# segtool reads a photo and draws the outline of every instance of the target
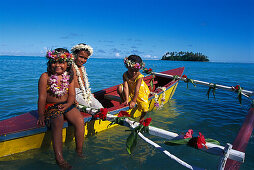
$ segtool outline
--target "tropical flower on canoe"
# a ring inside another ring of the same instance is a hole
[[[187,78],[187,76],[185,75],[183,75],[182,78]]]
[[[143,71],[143,72],[147,74],[151,74],[153,71],[151,68],[147,69],[148,68],[144,68]]]
[[[120,111],[118,115],[118,117],[130,117],[130,116],[127,111]]]
[[[128,137],[126,143],[126,148],[129,154],[131,154],[133,151],[137,143],[137,139],[138,133],[150,132],[149,131],[149,127],[148,127],[150,123],[152,120],[152,118],[146,118],[145,120],[141,121],[140,122],[139,126],[135,127],[132,131],[131,129],[131,133]]]
[[[157,109],[158,108],[160,107],[159,103],[155,102],[157,103],[154,103],[154,105]]]
[[[94,114],[94,118],[99,118],[105,120],[106,120],[108,111],[107,108],[101,108],[99,113],[95,115]]]
[[[184,137],[184,139],[188,138],[192,138],[193,132],[193,130],[191,129],[189,129],[188,132],[187,131]]]
[[[240,89],[240,85],[235,85],[237,86],[233,87],[233,89],[238,90]]]
[[[146,118],[146,119],[140,122],[140,124],[142,124],[144,126],[149,126],[149,125],[152,120],[152,118]]]
[[[205,139],[203,135],[199,132],[199,136],[195,137],[192,137],[193,132],[192,128],[191,130],[190,128],[184,137],[184,139],[170,140],[165,142],[165,144],[172,146],[179,145],[187,144],[189,146],[193,147],[197,149],[200,149],[204,147],[205,146],[207,150],[209,148],[206,146],[206,142],[218,145],[220,145],[220,144],[217,140],[211,139]]]
[[[203,148],[203,143],[206,148],[207,149],[208,149],[206,145],[206,141],[205,140],[204,135],[201,134],[201,132],[199,132],[199,136],[197,138],[197,148],[199,149]]]

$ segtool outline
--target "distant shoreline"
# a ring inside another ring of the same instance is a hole
[[[194,53],[192,52],[185,52],[182,51],[178,52],[167,52],[163,55],[161,60],[179,61],[194,61],[205,62],[209,62],[209,61],[208,57],[199,52]]]
[[[241,62],[237,61],[239,62],[233,61],[209,61],[209,63],[233,63],[248,64],[254,64],[254,62]],[[35,57],[42,58],[46,56],[33,56],[17,55],[0,55],[0,59],[2,57],[33,57],[37,58]],[[124,59],[122,58],[114,58],[98,57],[93,57],[92,55],[91,59]],[[162,59],[157,58],[159,59],[151,59],[145,58],[142,60],[150,60],[159,61]],[[167,60],[163,60],[166,61],[173,62],[175,61]],[[190,60],[189,62],[191,62]]]

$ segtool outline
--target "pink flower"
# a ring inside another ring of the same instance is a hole
[[[160,107],[159,103],[154,103],[154,104],[156,108]]]
[[[193,130],[191,129],[190,128],[186,134],[185,133],[184,139],[188,138],[192,138]]]

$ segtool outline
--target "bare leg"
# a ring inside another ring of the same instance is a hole
[[[123,85],[122,84],[117,87],[117,92],[119,95],[121,99],[121,102],[124,102],[125,100],[125,95],[123,89]]]
[[[76,148],[76,152],[80,155],[78,156],[82,156],[83,145],[84,141],[84,121],[82,116],[78,109],[74,108],[71,110],[65,115],[68,121],[73,124],[73,125],[75,129],[75,134]]]
[[[53,143],[53,147],[55,155],[55,158],[57,163],[61,168],[65,169],[69,169],[72,167],[64,160],[62,152],[62,130],[64,121],[63,116],[64,115],[61,115],[51,120],[52,134]]]
[[[146,116],[147,112],[142,112],[141,116],[140,117],[140,121],[143,121],[145,116]]]

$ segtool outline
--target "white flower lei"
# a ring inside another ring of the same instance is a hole
[[[76,71],[78,77],[78,81],[83,94],[83,97],[86,103],[89,105],[91,104],[91,90],[87,75],[86,71],[84,67],[81,67],[82,72],[83,76],[83,79],[85,83],[85,87],[81,78],[80,72],[78,67],[74,62],[73,65]]]
[[[77,45],[71,48],[71,50],[72,52],[84,50],[88,51],[90,53],[89,57],[90,56],[93,54],[93,48],[91,46],[82,44],[78,44],[80,45]]]

